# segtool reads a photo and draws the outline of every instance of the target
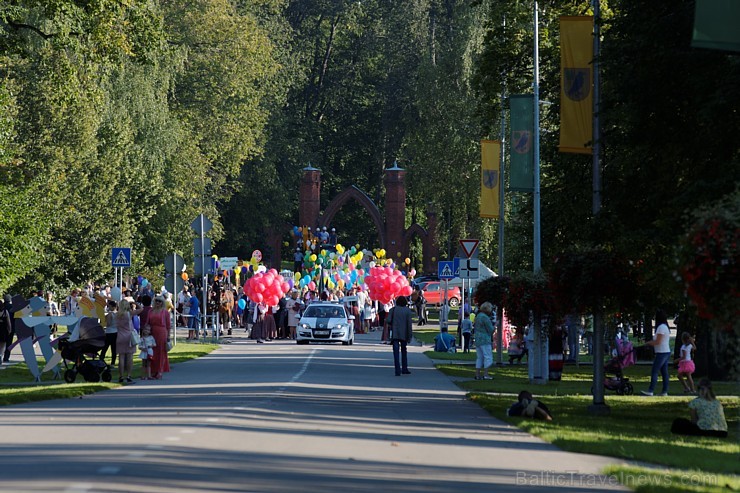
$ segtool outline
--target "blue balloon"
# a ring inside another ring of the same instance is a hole
[[[243,310],[246,306],[246,301],[242,298],[243,299],[239,299],[238,304],[239,308]]]

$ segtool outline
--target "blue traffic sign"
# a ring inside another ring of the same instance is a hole
[[[460,264],[461,258],[459,257],[454,257],[453,260],[453,272],[455,277],[460,277]]]
[[[455,278],[454,267],[454,261],[438,261],[438,277],[441,279],[451,279]]]
[[[131,267],[131,248],[123,248],[117,247],[112,249],[111,258],[113,267]]]

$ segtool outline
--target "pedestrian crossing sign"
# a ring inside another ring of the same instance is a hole
[[[438,277],[441,279],[452,279],[456,277],[454,271],[454,261],[438,261]]]
[[[116,248],[112,248],[112,255],[111,253],[112,265],[114,267],[131,267],[131,248],[122,248],[118,247]]]

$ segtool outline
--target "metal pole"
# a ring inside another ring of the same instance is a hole
[[[533,193],[534,227],[533,235],[534,255],[533,264],[535,273],[541,271],[540,216],[540,123],[539,100],[539,35],[538,2],[534,1],[534,53],[533,104],[534,108],[533,129],[534,133],[533,150],[534,155],[533,172]],[[539,317],[536,313],[533,325],[535,353],[534,383],[546,383],[548,379],[547,362],[547,338],[543,336]]]
[[[203,318],[202,323],[204,331],[203,334],[204,339],[207,332],[207,302],[208,280],[208,276],[205,269],[205,253],[204,249],[205,244],[204,231],[204,215],[200,213],[200,229],[201,251],[201,255],[200,260],[201,264],[202,284],[202,310]]]
[[[534,235],[533,239],[534,249],[534,271],[537,272],[541,270],[540,219],[540,132],[539,128],[540,124],[539,99],[539,43],[538,39],[539,35],[538,20],[538,2],[534,1],[534,79],[533,83],[534,101],[534,134],[533,151],[534,155],[533,172],[534,176],[533,191],[534,225]]]
[[[498,276],[504,276],[504,234],[505,222],[504,213],[505,205],[504,194],[505,180],[504,171],[505,165],[506,117],[505,106],[506,94],[504,89],[501,96],[501,118],[500,141],[501,141],[500,154],[499,187],[499,210],[498,233],[499,238],[498,253]],[[498,348],[497,353],[498,366],[503,364],[503,338],[502,334],[503,330],[503,307],[498,305],[497,310],[499,329],[497,339]]]
[[[601,207],[601,196],[602,188],[600,166],[600,122],[599,118],[600,90],[599,58],[600,50],[600,0],[593,0],[594,28],[593,50],[594,52],[593,67],[593,139],[592,146],[593,198],[592,209],[594,215],[598,215]]]
[[[593,188],[593,200],[592,207],[594,218],[599,215],[601,207],[601,196],[602,188],[600,166],[600,122],[599,118],[600,92],[599,60],[600,54],[600,0],[593,0],[594,33],[593,46],[594,55],[593,64],[593,131],[592,154]],[[593,367],[594,371],[593,384],[593,402],[589,409],[592,414],[610,414],[610,407],[605,403],[604,390],[604,314],[599,310],[594,314],[593,323]]]

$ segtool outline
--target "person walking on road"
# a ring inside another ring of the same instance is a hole
[[[395,375],[398,376],[411,373],[408,368],[407,355],[407,344],[410,343],[413,335],[412,324],[412,312],[407,306],[407,299],[403,296],[396,297],[396,306],[390,310],[388,324],[391,331],[390,337],[392,342],[394,359]],[[399,351],[400,353],[400,362],[399,359]]]
[[[480,307],[479,313],[475,317],[474,339],[476,350],[476,380],[491,380],[492,378],[489,374],[489,369],[493,363],[492,338],[494,330],[492,318],[493,306],[490,302],[484,302]]]

